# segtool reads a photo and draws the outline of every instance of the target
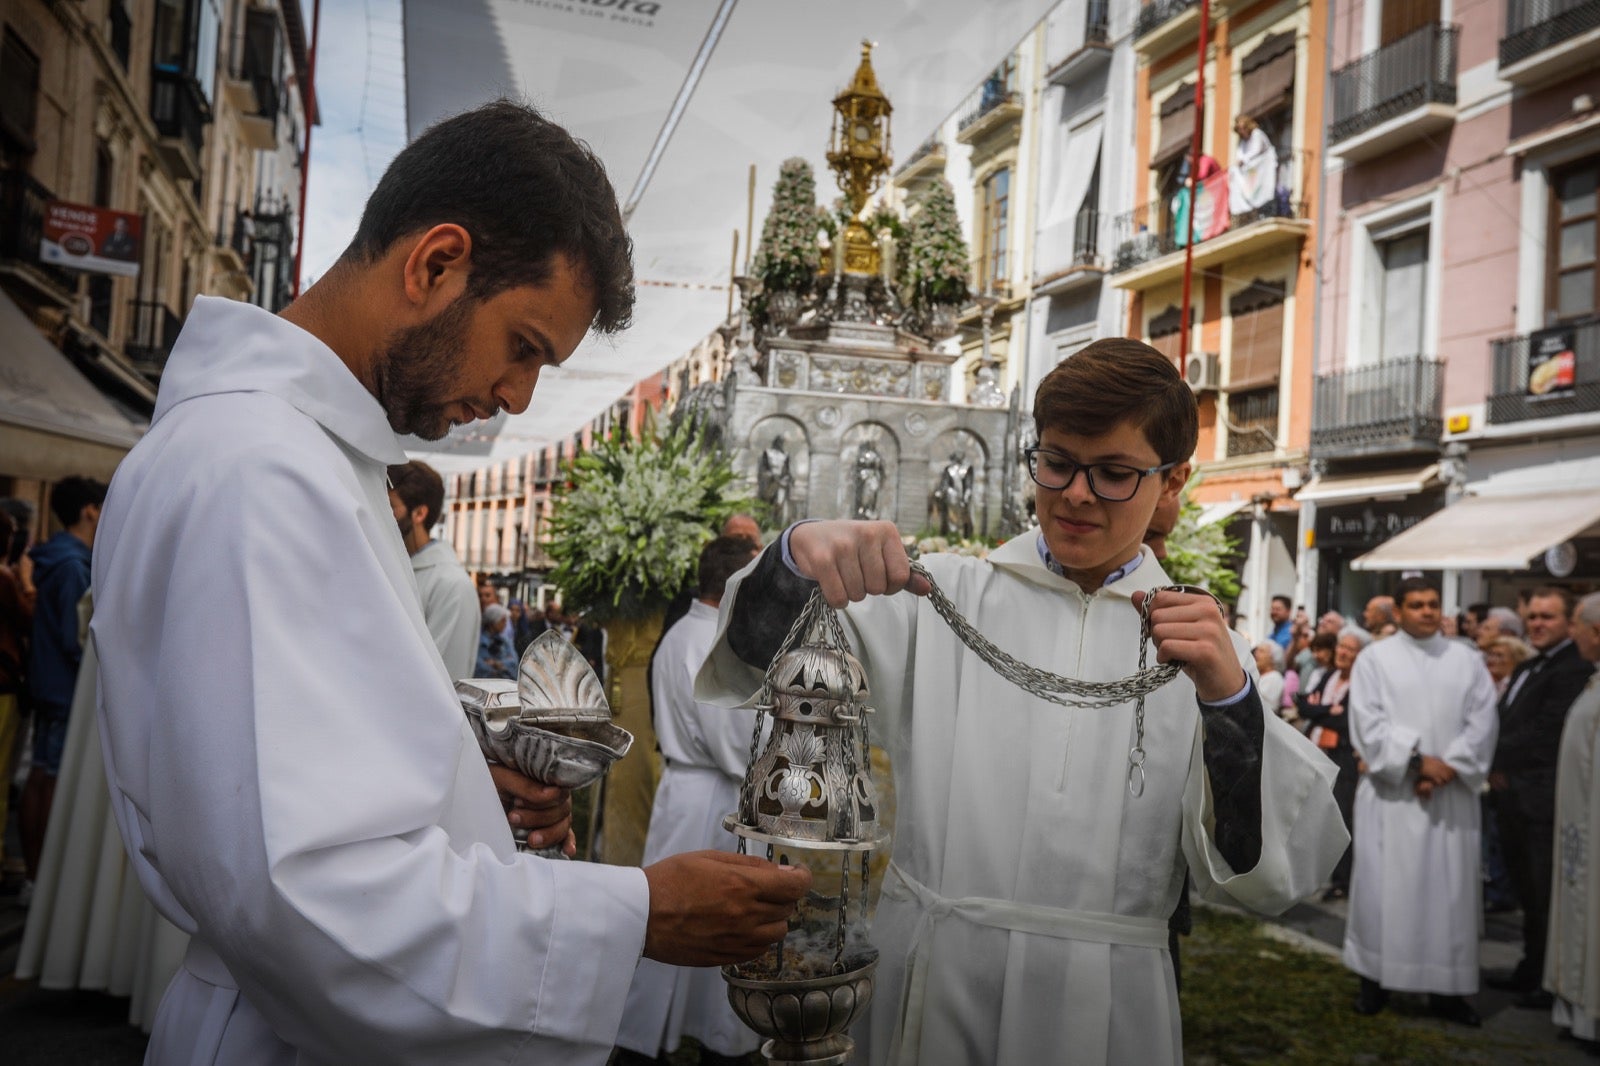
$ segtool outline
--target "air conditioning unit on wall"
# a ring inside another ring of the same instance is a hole
[[[1197,393],[1210,390],[1216,390],[1219,386],[1219,357],[1216,353],[1204,352],[1190,352],[1185,360],[1184,376],[1191,389]]]

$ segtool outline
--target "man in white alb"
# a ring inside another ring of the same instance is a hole
[[[403,462],[399,434],[441,438],[451,425],[527,407],[540,369],[567,359],[592,328],[611,333],[626,325],[633,300],[629,244],[609,181],[590,152],[532,109],[502,100],[438,123],[404,148],[378,183],[346,255],[280,316],[228,299],[198,298],[167,364],[151,428],[120,465],[105,505],[94,569],[101,728],[112,809],[139,882],[159,911],[192,937],[183,965],[161,1002],[145,1061],[157,1065],[601,1063],[608,1057],[637,958],[706,966],[751,957],[780,936],[810,877],[752,858],[707,852],[672,857],[644,871],[546,859],[515,851],[508,819],[544,847],[568,836],[569,798],[483,759],[418,606],[411,566],[388,500],[386,467]]]
[[[410,558],[425,621],[451,679],[472,678],[478,650],[480,623],[480,603],[476,588],[449,543],[433,538],[430,531],[442,514],[444,491],[442,477],[430,466],[416,459],[388,468],[390,503]]]
[[[1486,780],[1498,732],[1494,685],[1480,656],[1472,648],[1442,636],[1440,590],[1424,578],[1406,578],[1394,595],[1400,632],[1362,651],[1352,670],[1348,710],[1351,744],[1366,766],[1356,790],[1354,856],[1343,959],[1362,981],[1355,1009],[1365,1015],[1383,1010],[1389,991],[1428,992],[1434,1014],[1473,1027],[1480,1021],[1467,997],[1476,993],[1479,980],[1478,935],[1480,924],[1480,792]]]

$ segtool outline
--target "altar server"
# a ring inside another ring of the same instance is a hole
[[[759,691],[763,667],[814,587],[839,607],[871,688],[872,736],[890,751],[898,805],[893,850],[871,936],[880,951],[870,1018],[856,1035],[866,1062],[944,1066],[1181,1062],[1183,1037],[1166,936],[1187,865],[1199,893],[1273,913],[1317,889],[1348,841],[1330,787],[1336,769],[1302,735],[1261,704],[1248,672],[1249,652],[1208,595],[1164,592],[1155,598],[1150,662],[1182,660],[1185,673],[1148,697],[1140,723],[1132,700],[1104,709],[1065,708],[1014,686],[962,643],[924,597],[926,583],[912,575],[898,533],[890,523],[822,522],[797,524],[728,587],[717,644],[699,677],[698,696],[736,705]],[[1198,425],[1194,396],[1170,361],[1137,340],[1097,340],[1056,367],[1040,384],[1034,406],[1040,445],[1028,453],[1040,530],[1015,537],[984,559],[934,554],[921,560],[964,618],[1003,650],[1033,666],[1084,680],[1114,681],[1136,673],[1141,641],[1139,606],[1152,589],[1172,583],[1142,540],[1158,503],[1182,491]]]
[[[1569,711],[1562,733],[1556,788],[1554,875],[1543,988],[1554,995],[1553,1020],[1594,1051],[1600,1048],[1595,1042],[1600,1035],[1600,870],[1596,869],[1595,849],[1600,846],[1600,790],[1596,786],[1596,758],[1600,753],[1600,675],[1593,675]],[[1600,663],[1600,593],[1592,593],[1578,602],[1573,612],[1570,636],[1586,662]]]
[[[566,359],[592,327],[608,333],[626,325],[633,298],[629,246],[611,187],[595,157],[535,111],[504,100],[441,122],[407,146],[379,182],[346,255],[280,317],[235,301],[199,297],[168,362],[151,429],[120,466],[104,509],[91,631],[100,659],[100,714],[112,808],[138,879],[158,909],[193,939],[156,1018],[147,1063],[604,1063],[638,956],[701,966],[751,957],[779,935],[810,877],[759,860],[704,852],[668,859],[644,871],[544,859],[515,852],[507,815],[540,847],[569,837],[570,799],[500,767],[485,765],[419,607],[413,571],[386,492],[386,467],[404,460],[398,434],[440,439],[451,425],[526,407],[541,369]]]
[[[1392,990],[1429,993],[1433,1012],[1470,1027],[1480,1024],[1475,1009],[1465,997],[1476,993],[1479,979],[1478,936],[1480,925],[1480,795],[1493,757],[1498,729],[1493,683],[1477,650],[1442,635],[1439,588],[1421,577],[1401,581],[1395,596],[1400,632],[1372,644],[1356,659],[1350,683],[1349,722],[1352,746],[1365,765],[1354,802],[1355,849],[1343,959],[1362,978],[1356,1011],[1376,1014]]]
[[[664,636],[653,658],[652,703],[664,770],[655,796],[644,852],[645,864],[682,852],[707,848],[735,852],[738,838],[723,827],[723,818],[737,808],[738,792],[750,754],[755,710],[730,712],[694,701],[694,679],[715,638],[718,606],[729,578],[757,555],[757,543],[743,537],[722,536],[707,543],[701,552],[698,568],[698,596]],[[617,1044],[652,1060],[676,1051],[685,1036],[695,1039],[702,1047],[702,1066],[732,1061],[757,1049],[758,1036],[738,1019],[729,1002],[727,985],[716,969],[670,966],[647,959],[640,962],[627,1000]]]

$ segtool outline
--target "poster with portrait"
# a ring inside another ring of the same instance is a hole
[[[1535,399],[1547,399],[1571,397],[1575,393],[1576,379],[1576,355],[1575,351],[1576,331],[1570,327],[1556,327],[1531,333],[1529,340],[1527,395]]]
[[[134,277],[138,275],[143,218],[138,214],[61,201],[50,201],[45,204],[40,252],[41,261],[57,266],[89,272]]]

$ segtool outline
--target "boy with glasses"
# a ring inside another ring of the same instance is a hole
[[[1141,733],[1132,701],[1107,709],[1065,708],[1012,686],[966,648],[928,604],[926,580],[912,574],[896,528],[890,523],[820,522],[795,525],[729,588],[722,606],[722,632],[699,677],[699,698],[735,705],[758,690],[763,670],[814,586],[839,607],[871,687],[872,735],[891,753],[898,804],[893,853],[872,935],[881,952],[870,1019],[857,1039],[872,1064],[1181,1062],[1181,1023],[1167,950],[1167,926],[1188,866],[1201,893],[1275,913],[1318,888],[1349,840],[1330,789],[1335,768],[1302,736],[1261,705],[1245,665],[1249,655],[1208,595],[1163,591],[1152,606],[1152,661],[1185,663],[1183,675],[1147,698]],[[1137,672],[1143,598],[1170,581],[1142,542],[1157,506],[1182,491],[1198,432],[1195,400],[1175,367],[1147,344],[1101,340],[1063,362],[1041,382],[1034,405],[1040,445],[1027,454],[1040,526],[980,559],[933,554],[923,564],[965,617],[1004,650],[1037,668],[1086,680],[1115,681]]]

